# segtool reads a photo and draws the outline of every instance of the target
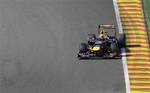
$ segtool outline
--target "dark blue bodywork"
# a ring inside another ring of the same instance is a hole
[[[82,59],[87,58],[93,58],[97,57],[108,58],[113,58],[117,57],[116,55],[115,57],[110,55],[112,52],[111,48],[112,46],[111,45],[113,44],[118,47],[117,40],[117,38],[112,36],[109,36],[109,39],[100,38],[98,37],[94,34],[89,34],[88,37],[86,45],[87,45],[87,49],[86,51],[79,51],[78,56],[80,58],[84,58]],[[91,51],[88,49],[89,47],[93,47],[97,45],[99,45],[101,49],[100,51],[96,51],[96,52]],[[115,53],[118,53],[118,50],[116,50],[117,52]]]

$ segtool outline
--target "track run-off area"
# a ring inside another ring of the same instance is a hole
[[[143,1],[144,0],[116,0],[118,7],[119,12],[122,25],[122,29],[126,35],[126,58],[128,70],[128,73],[124,73],[130,78],[128,79],[129,83],[127,82],[126,81],[126,86],[129,86],[126,90],[127,93],[150,93],[150,49],[148,35],[148,31],[146,23]]]

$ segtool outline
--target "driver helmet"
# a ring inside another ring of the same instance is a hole
[[[108,37],[108,32],[103,29],[99,32],[99,37],[103,39],[107,39]]]

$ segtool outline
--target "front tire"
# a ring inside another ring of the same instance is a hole
[[[88,51],[88,45],[85,43],[81,43],[80,46],[79,52],[82,53],[84,53]]]

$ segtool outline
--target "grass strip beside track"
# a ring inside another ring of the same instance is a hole
[[[150,39],[150,0],[143,0],[144,2],[145,14],[147,26],[149,37],[149,41]],[[150,44],[150,43],[149,42],[149,44]]]

